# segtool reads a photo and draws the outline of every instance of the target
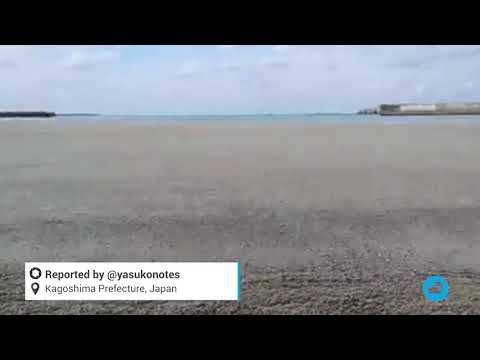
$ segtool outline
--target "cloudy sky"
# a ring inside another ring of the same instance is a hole
[[[0,109],[27,110],[49,110],[59,112],[94,112],[116,114],[204,114],[249,113],[342,112],[349,112],[383,103],[403,102],[480,101],[480,46],[412,46],[348,45],[304,46],[273,45],[269,46],[236,46],[230,45],[192,46],[0,46]]]

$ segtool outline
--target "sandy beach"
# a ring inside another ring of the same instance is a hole
[[[480,314],[480,308],[480,126],[468,125],[297,124],[185,123],[159,125],[97,124],[61,126],[52,121],[13,121],[0,123],[0,314],[448,314]],[[243,269],[241,302],[24,302],[24,261],[226,261],[239,260]],[[443,274],[450,283],[449,301],[437,304],[425,302],[421,291],[421,283],[428,274]]]

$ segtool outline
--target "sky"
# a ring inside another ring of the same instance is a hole
[[[474,45],[226,45],[152,46],[99,45],[93,46],[28,46],[0,45],[0,110],[44,110],[58,112],[90,112],[106,114],[240,114],[265,113],[352,112],[384,103],[466,101],[480,101],[480,46]]]

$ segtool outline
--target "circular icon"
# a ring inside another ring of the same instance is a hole
[[[33,279],[38,279],[40,278],[42,273],[41,274],[41,270],[37,267],[35,267],[30,270],[30,277]]]
[[[433,302],[438,302],[446,300],[448,298],[448,294],[449,286],[447,281],[443,277],[435,275],[436,276],[431,276],[426,279],[423,284],[422,290],[426,300]]]

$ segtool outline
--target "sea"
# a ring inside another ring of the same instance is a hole
[[[368,115],[333,113],[321,113],[319,114],[260,114],[238,115],[97,115],[93,116],[77,115],[69,115],[67,116],[59,115],[53,118],[4,118],[0,119],[2,122],[6,121],[10,122],[19,121],[40,121],[68,126],[69,125],[115,123],[121,123],[133,125],[154,125],[184,123],[194,123],[213,122],[227,124],[267,124],[298,123],[353,124],[376,124],[393,125],[438,124],[480,125],[480,115],[438,116],[390,116]]]

